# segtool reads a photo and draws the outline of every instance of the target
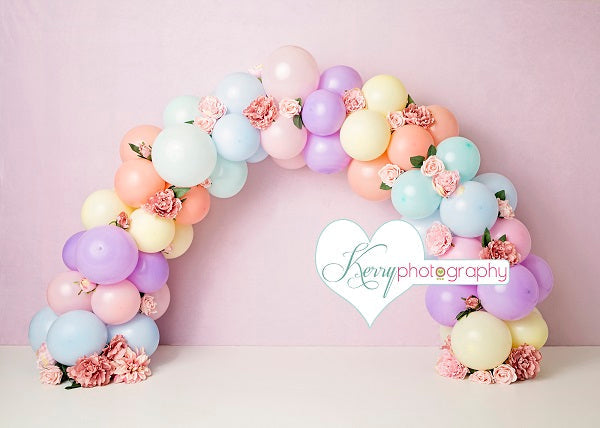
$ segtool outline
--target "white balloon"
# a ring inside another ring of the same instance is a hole
[[[171,100],[166,107],[163,113],[163,119],[164,127],[180,124],[193,120],[199,115],[198,106],[200,99],[195,96],[188,95],[177,97]]]

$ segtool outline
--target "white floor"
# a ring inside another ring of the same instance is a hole
[[[29,347],[0,347],[0,427],[56,426],[107,427],[200,426],[205,427],[453,427],[473,426],[492,427],[600,427],[600,347],[551,347],[543,349],[542,371],[538,379],[506,386],[474,384],[470,382],[444,379],[435,374],[433,367],[438,350],[433,348],[295,347],[183,347],[161,346],[152,359],[153,376],[147,381],[134,385],[118,384],[100,388],[71,390],[39,384],[33,354]]]

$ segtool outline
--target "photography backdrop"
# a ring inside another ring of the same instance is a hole
[[[549,345],[600,345],[598,267],[594,266],[599,241],[598,214],[599,56],[598,51],[600,8],[599,2],[363,1],[164,1],[1,1],[0,90],[0,212],[0,344],[26,344],[29,318],[45,304],[45,285],[63,269],[60,253],[65,239],[80,229],[79,209],[85,197],[96,189],[112,187],[113,175],[119,164],[118,143],[126,131],[137,124],[161,124],[162,110],[171,98],[185,94],[207,95],[225,74],[255,65],[281,44],[297,44],[311,51],[322,69],[342,63],[355,67],[365,79],[382,72],[399,76],[418,104],[440,104],[452,109],[459,121],[462,134],[477,143],[483,157],[481,172],[499,172],[511,178],[519,192],[517,215],[530,229],[536,253],[550,261],[556,277],[555,290],[540,308],[551,329]],[[389,202],[373,203],[361,199],[349,189],[344,173],[326,177],[307,170],[285,171],[269,160],[250,167],[249,179],[241,194],[227,201],[213,198],[211,212],[195,229],[197,237],[187,254],[171,263],[171,308],[159,322],[163,343],[229,345],[437,345],[439,331],[424,307],[424,288],[415,287],[390,305],[370,329],[356,310],[321,283],[314,268],[314,250],[318,234],[332,219],[353,218],[370,233],[387,220],[399,218]]]

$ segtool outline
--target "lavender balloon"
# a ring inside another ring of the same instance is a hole
[[[517,320],[526,316],[533,310],[537,303],[539,295],[539,288],[536,280],[533,274],[526,268],[520,265],[516,265],[510,268],[509,281],[506,285],[478,285],[477,291],[482,305],[487,312],[503,320]]]
[[[344,91],[355,88],[361,88],[363,83],[360,74],[353,68],[343,65],[339,65],[326,69],[321,75],[318,89],[325,89],[343,96]]]
[[[310,133],[304,151],[304,158],[307,165],[310,169],[319,173],[328,174],[338,172],[346,168],[349,164],[351,159],[342,148],[340,140],[339,132],[332,135],[326,136],[319,136]]]
[[[76,250],[78,241],[85,231],[80,231],[68,238],[63,247],[62,254],[62,258],[65,265],[71,270],[77,270],[76,261]]]
[[[540,257],[530,253],[527,257],[521,264],[531,272],[537,281],[539,288],[539,292],[538,303],[543,302],[550,293],[553,287],[554,279],[552,271],[550,267],[546,261]]]
[[[427,309],[431,317],[440,324],[447,326],[453,326],[457,322],[456,318],[457,314],[466,309],[464,298],[465,299],[473,295],[477,297],[477,286],[473,285],[446,285],[442,286],[432,285],[427,288],[425,299]]]
[[[106,225],[93,228],[87,231],[80,237],[76,251],[76,261],[79,272],[91,281],[100,284],[112,284],[126,279],[135,269],[138,259],[138,251],[135,241],[129,234],[119,227]]]
[[[157,291],[163,287],[167,281],[169,274],[169,266],[167,261],[163,254],[159,252],[155,253],[151,253],[139,252],[138,262],[134,270],[128,278],[128,280],[132,282],[140,292],[149,293]]]
[[[308,131],[313,134],[323,136],[327,136],[339,131],[346,117],[346,108],[340,95],[323,89],[319,89],[311,93],[304,102],[302,110],[302,120]]]

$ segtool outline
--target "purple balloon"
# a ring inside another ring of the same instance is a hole
[[[95,227],[87,231],[80,237],[76,251],[76,261],[79,272],[91,281],[100,284],[112,284],[126,279],[135,269],[138,259],[138,251],[135,241],[129,234],[119,227],[107,225]]]
[[[65,265],[71,270],[77,270],[76,261],[76,250],[78,241],[85,231],[80,231],[68,238],[63,247],[62,254],[62,258]]]
[[[328,174],[338,172],[344,169],[349,165],[351,158],[343,149],[340,140],[339,132],[332,135],[326,136],[321,136],[309,134],[306,145],[304,149],[304,158],[307,165],[310,169],[319,173]]]
[[[321,75],[318,89],[325,89],[343,96],[344,91],[355,88],[362,88],[362,79],[359,73],[354,69],[350,67],[342,65],[339,65],[326,69]]]
[[[457,322],[456,317],[460,312],[466,310],[465,302],[462,298],[467,298],[473,295],[477,297],[477,286],[473,285],[443,285],[445,286],[432,285],[427,288],[425,299],[427,309],[431,317],[440,324],[447,326],[453,326]]]
[[[309,132],[321,136],[327,136],[339,131],[346,117],[346,108],[340,95],[323,89],[319,89],[311,93],[304,102],[301,113],[303,123]]]
[[[169,266],[167,261],[163,254],[159,252],[155,253],[151,253],[139,252],[139,256],[137,264],[134,270],[128,278],[137,288],[141,292],[146,293],[150,293],[160,290],[165,284],[169,276]]]
[[[539,288],[536,280],[533,274],[526,268],[520,265],[517,265],[510,268],[509,281],[506,285],[479,285],[477,291],[482,305],[487,312],[503,320],[517,320],[526,316],[533,310],[537,303],[539,295]]]
[[[538,256],[530,253],[527,258],[520,264],[529,270],[534,275],[539,287],[539,292],[538,303],[543,302],[550,293],[553,287],[554,279],[551,268],[545,260]]]

